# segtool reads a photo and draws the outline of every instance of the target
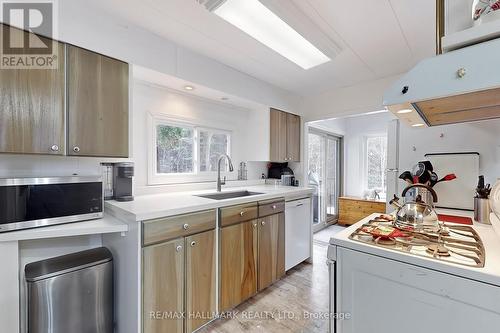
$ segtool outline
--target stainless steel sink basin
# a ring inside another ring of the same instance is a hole
[[[222,192],[200,195],[196,195],[197,197],[201,197],[216,200],[232,199],[233,198],[245,197],[263,194],[264,193],[245,191],[247,190],[243,191],[223,192]]]

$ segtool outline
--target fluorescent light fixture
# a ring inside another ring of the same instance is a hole
[[[405,109],[397,111],[398,114],[405,114],[413,112],[413,110],[409,109]]]
[[[184,89],[190,91],[194,90],[195,88],[194,87],[190,85],[186,85],[185,87],[184,85]]]
[[[306,70],[327,62],[332,60],[324,54],[274,13],[257,0],[228,0],[214,10],[215,14],[235,26],[278,53]]]
[[[417,124],[413,124],[412,127],[422,127],[425,125],[421,123],[415,123]]]

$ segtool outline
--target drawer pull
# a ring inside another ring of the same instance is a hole
[[[262,221],[261,224],[263,226],[266,224],[265,221]]]
[[[180,245],[179,244],[176,248],[176,252],[180,252],[182,250],[182,246]]]
[[[255,229],[257,227],[257,223],[254,223],[253,226]]]
[[[245,212],[246,211],[241,211],[239,215],[242,217],[243,217],[243,216]]]
[[[184,230],[188,230],[189,228],[189,224],[184,224],[183,227]]]
[[[190,244],[192,248],[193,247],[196,245],[196,241],[192,241]]]
[[[276,205],[272,205],[272,209],[274,210],[278,207]]]

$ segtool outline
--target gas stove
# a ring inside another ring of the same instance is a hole
[[[394,228],[391,222],[384,220],[372,220],[358,228],[358,229],[349,236],[351,240],[410,254],[461,265],[480,268],[484,267],[485,261],[485,253],[483,244],[478,234],[472,227],[452,224],[442,223],[440,230],[427,230],[416,232],[409,230],[402,230]]]

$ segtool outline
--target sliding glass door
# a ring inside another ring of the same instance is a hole
[[[328,225],[336,222],[338,218],[338,199],[340,192],[342,180],[341,173],[341,142],[342,138],[316,129],[310,128],[308,136],[308,185],[314,189],[313,200],[313,229],[316,231],[321,229]]]

